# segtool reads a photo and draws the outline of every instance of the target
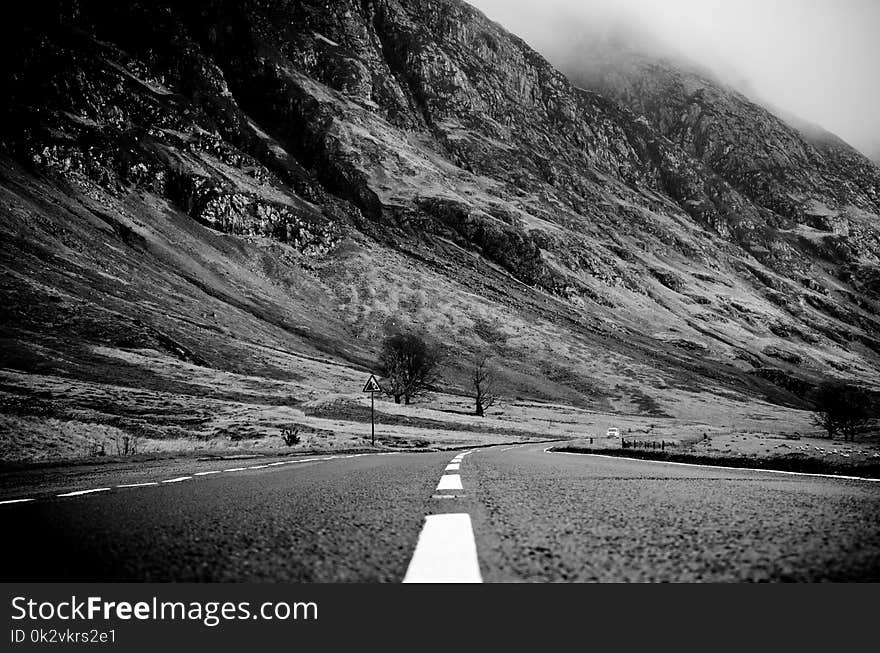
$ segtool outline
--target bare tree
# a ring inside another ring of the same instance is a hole
[[[490,355],[482,354],[475,360],[471,374],[471,378],[475,402],[475,414],[480,417],[484,416],[486,410],[495,404],[497,400],[497,396],[495,392],[494,376],[489,366]]]
[[[415,334],[395,334],[384,338],[379,359],[380,372],[383,377],[384,390],[399,404],[402,398],[405,404],[409,404],[412,399],[429,391],[439,379],[438,371],[442,356],[439,347],[428,343],[423,337]]]
[[[120,456],[125,456],[134,455],[138,453],[139,440],[136,436],[130,435],[123,435],[115,438],[116,453]]]

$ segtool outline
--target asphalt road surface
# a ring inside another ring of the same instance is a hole
[[[68,478],[71,486],[36,489],[21,502],[0,504],[5,553],[0,559],[0,581],[179,581],[386,582],[483,581],[488,582],[663,581],[880,581],[880,482],[677,465],[544,451],[546,443],[439,453],[330,456],[291,460],[177,462]]]

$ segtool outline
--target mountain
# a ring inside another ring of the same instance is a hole
[[[385,333],[398,329],[422,330],[448,350],[444,391],[465,394],[471,357],[490,351],[505,396],[512,401],[545,401],[597,410],[684,417],[693,406],[756,401],[803,408],[808,388],[831,375],[876,387],[880,365],[880,170],[840,141],[814,142],[744,97],[705,77],[655,60],[634,60],[624,67],[558,71],[525,43],[459,0],[324,2],[206,0],[117,4],[86,0],[37,3],[6,24],[2,43],[6,94],[0,138],[3,324],[2,411],[22,433],[61,427],[67,452],[92,426],[161,440],[259,437],[279,416],[299,419],[327,398],[356,397]],[[256,415],[281,405],[295,408],[262,421]],[[14,441],[0,455],[20,458],[22,442]]]
[[[869,151],[864,153],[877,165],[880,165],[880,144],[879,144],[873,148]]]

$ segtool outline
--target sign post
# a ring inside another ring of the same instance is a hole
[[[382,391],[375,377],[375,375],[371,374],[363,389],[363,392],[369,392],[371,397],[371,445],[375,447],[375,430],[374,407],[375,394]]]

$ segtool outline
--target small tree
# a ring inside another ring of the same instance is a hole
[[[414,334],[395,334],[384,338],[379,358],[379,368],[384,380],[384,391],[395,399],[395,403],[400,403],[402,398],[407,406],[413,398],[425,394],[439,380],[438,371],[441,360],[441,353],[438,347],[430,344],[421,336]]]
[[[497,399],[495,392],[494,376],[490,369],[488,364],[491,358],[489,355],[484,354],[479,356],[475,361],[471,373],[471,378],[475,402],[475,414],[480,417],[484,416],[486,410],[496,403]]]
[[[827,382],[820,385],[814,394],[813,399],[816,407],[813,417],[814,424],[823,428],[826,432],[828,437],[833,438],[838,432],[843,435],[844,440],[854,440],[857,434],[865,430],[871,420],[870,400],[865,392],[858,387],[839,382]]]
[[[281,428],[281,436],[286,446],[290,447],[300,443],[301,439],[299,435],[300,429],[299,427],[295,427],[291,428]]]

